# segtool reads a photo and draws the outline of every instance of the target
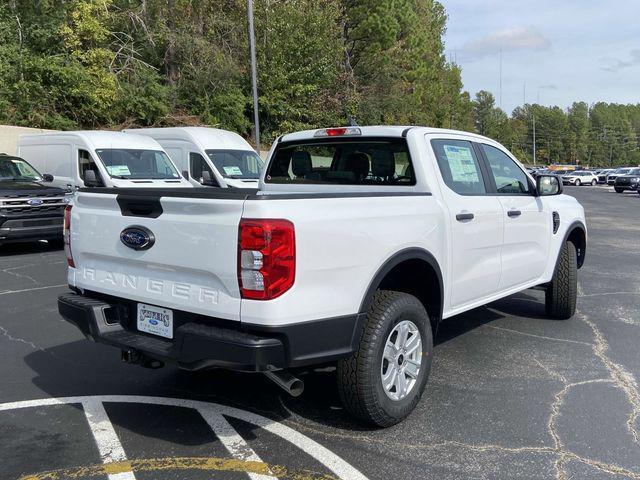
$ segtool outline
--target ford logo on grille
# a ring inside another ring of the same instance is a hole
[[[139,226],[132,226],[126,228],[121,232],[120,237],[121,242],[126,246],[135,250],[146,250],[152,247],[155,241],[155,237],[151,231],[145,227]]]
[[[39,199],[31,199],[27,201],[28,205],[33,206],[38,206],[43,204],[44,202],[43,200]]]

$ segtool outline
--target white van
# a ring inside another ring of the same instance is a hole
[[[210,186],[244,188],[258,188],[258,181],[263,164],[262,160],[249,143],[236,133],[219,129],[204,127],[172,127],[170,128],[149,128],[124,130],[125,132],[149,136],[159,142],[182,172],[188,172],[191,183],[199,187],[205,184]],[[208,172],[212,182],[207,182],[202,176],[204,171]]]
[[[147,136],[133,135],[120,132],[94,131],[75,131],[73,132],[57,132],[21,135],[18,142],[18,155],[32,164],[37,170],[54,176],[53,185],[63,188],[77,188],[89,186],[117,187],[121,188],[134,187],[168,188],[173,187],[193,187],[182,175],[159,144]],[[85,182],[86,171],[92,171],[95,176],[95,181]]]

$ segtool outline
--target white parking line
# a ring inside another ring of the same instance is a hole
[[[221,415],[242,420],[253,425],[258,426],[290,443],[296,448],[304,452],[329,469],[332,473],[345,480],[368,480],[361,472],[337,455],[310,438],[285,425],[263,416],[239,409],[219,404],[193,400],[143,396],[107,395],[103,396],[84,396],[40,399],[0,404],[0,411],[56,405],[95,403],[126,403],[162,405],[195,409],[206,419],[205,414],[214,420],[216,415]],[[234,436],[237,432],[231,433],[232,428],[229,424],[226,440],[221,437],[221,441],[226,442],[235,449],[239,449],[243,445],[238,443]],[[219,421],[213,423],[224,432],[224,427]],[[134,477],[118,477],[117,480],[124,480]],[[101,454],[103,450],[99,447]],[[109,424],[113,432],[113,427]]]
[[[127,459],[125,452],[102,404],[99,400],[93,399],[89,399],[82,402],[83,409],[103,463],[121,462]],[[108,475],[109,480],[135,480],[135,475],[131,472],[125,472],[121,473]]]
[[[261,458],[258,456],[222,415],[211,410],[199,410],[200,414],[229,452],[234,458],[246,461],[253,461],[262,462]],[[263,480],[272,479],[275,477],[252,473],[248,473],[249,477],[253,480]]]

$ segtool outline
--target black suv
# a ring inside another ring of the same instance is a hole
[[[624,192],[626,190],[638,190],[640,179],[640,168],[633,168],[628,172],[615,178],[614,187],[615,192],[620,193]]]
[[[65,190],[51,186],[45,184],[54,180],[52,175],[42,175],[23,159],[5,154],[0,154],[0,244],[4,243],[37,241],[43,239],[61,246],[62,245],[64,209],[68,200]]]

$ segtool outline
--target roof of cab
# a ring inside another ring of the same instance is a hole
[[[19,141],[21,145],[32,144],[30,145],[46,144],[57,140],[62,141],[72,139],[78,139],[93,149],[125,148],[136,149],[162,150],[160,144],[150,137],[121,132],[105,131],[66,131],[64,132],[53,132],[21,135]]]
[[[124,132],[131,133],[136,133],[149,136],[161,140],[187,140],[195,143],[203,149],[253,150],[250,144],[242,137],[237,133],[225,130],[207,127],[168,127],[166,128],[154,128],[128,129]]]
[[[494,140],[474,133],[455,130],[416,126],[355,126],[352,128],[359,128],[361,132],[361,137],[399,137],[406,136],[409,132],[418,131],[422,134],[464,135],[494,142]],[[301,131],[283,135],[279,140],[284,142],[303,140],[307,140],[313,138],[337,138],[335,137],[315,137],[316,132],[326,130],[325,128]],[[352,136],[357,138],[357,135]]]

